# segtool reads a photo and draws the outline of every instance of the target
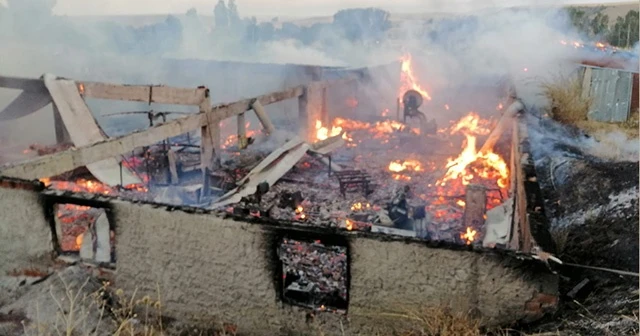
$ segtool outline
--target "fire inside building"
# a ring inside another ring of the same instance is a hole
[[[16,256],[2,266],[3,271],[34,265],[47,269],[56,258],[72,256],[109,274],[119,288],[146,294],[161,289],[169,316],[193,318],[221,311],[227,319],[244,321],[240,327],[249,333],[261,330],[304,329],[310,316],[331,328],[346,327],[358,333],[385,327],[385,321],[368,319],[369,314],[402,302],[428,307],[445,305],[457,311],[473,312],[488,325],[536,320],[557,306],[557,277],[540,258],[541,252],[554,252],[529,150],[524,106],[507,79],[501,78],[488,85],[458,92],[466,98],[442,102],[417,79],[409,55],[396,64],[357,69],[291,66],[302,84],[236,102],[212,105],[212,92],[205,85],[188,88],[124,85],[71,80],[47,74],[38,79],[0,77],[0,87],[23,91],[2,113],[7,118],[20,118],[52,105],[57,145],[26,148],[27,158],[1,165],[0,207],[12,213],[1,225],[22,228],[2,237],[2,252]],[[112,118],[148,118],[148,128],[110,138],[88,108],[92,99],[142,102],[149,110],[109,113]],[[153,104],[183,105],[198,108],[190,112],[157,111]]]

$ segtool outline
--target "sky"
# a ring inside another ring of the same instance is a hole
[[[341,9],[359,7],[378,7],[394,12],[412,13],[439,12],[457,12],[474,10],[489,6],[504,7],[538,4],[578,3],[582,4],[611,3],[627,2],[619,0],[511,0],[392,0],[288,0],[236,0],[242,16],[255,16],[310,17],[331,15]],[[196,8],[200,14],[210,14],[218,0],[58,0],[54,12],[59,15],[127,15],[185,13],[189,8]]]

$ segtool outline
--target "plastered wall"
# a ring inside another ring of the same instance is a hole
[[[208,215],[199,215],[116,201],[113,205],[118,240],[117,286],[131,292],[153,295],[160,289],[167,315],[197,319],[213,316],[238,325],[241,332],[248,334],[270,334],[310,328],[305,310],[282,303],[276,290],[270,240],[274,230],[283,230],[271,226],[237,222]],[[354,235],[346,238],[350,253],[350,283],[348,321],[338,314],[321,313],[314,319],[327,332],[340,330],[340,319],[350,333],[365,333],[391,326],[384,318],[377,318],[386,312],[411,308],[450,306],[455,310],[477,315],[489,323],[512,322],[531,313],[529,303],[538,293],[555,294],[557,290],[556,278],[541,270],[508,257],[428,247],[416,242],[384,241],[379,238]]]
[[[16,271],[39,268],[43,263],[43,259],[51,255],[53,248],[51,230],[48,222],[45,218],[43,208],[40,203],[38,193],[34,191],[17,188],[7,188],[0,185],[0,273],[5,274]]]

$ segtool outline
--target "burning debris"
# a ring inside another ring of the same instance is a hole
[[[257,100],[251,103],[263,127],[259,130],[246,121],[244,113],[237,114],[237,134],[223,134],[234,128],[222,121],[220,149],[216,152],[218,163],[202,170],[202,140],[190,133],[167,138],[121,158],[120,169],[136,176],[143,184],[109,187],[89,178],[65,176],[66,181],[42,179],[53,188],[96,193],[182,204],[223,207],[236,215],[262,217],[351,230],[370,230],[374,227],[386,227],[401,230],[406,234],[430,240],[448,241],[466,245],[481,243],[484,221],[471,224],[463,219],[467,214],[469,185],[482,186],[485,201],[474,216],[481,216],[508,200],[511,177],[508,164],[511,149],[502,146],[503,139],[508,137],[504,120],[484,119],[475,110],[463,114],[453,102],[444,105],[448,112],[463,116],[440,129],[430,117],[441,108],[433,106],[431,91],[418,81],[413,69],[411,54],[402,58],[396,120],[388,118],[388,109],[375,119],[361,120],[340,115],[330,120],[324,102],[322,115],[311,116],[307,139],[313,139],[314,144],[288,134],[285,145],[274,134],[275,129]],[[88,210],[81,207],[68,206],[60,217],[66,221]],[[504,116],[514,111],[503,107],[501,101],[489,107],[478,107],[494,114],[494,105]],[[84,215],[81,227],[90,227],[93,216]],[[417,128],[410,122],[414,117],[420,121]],[[348,106],[362,107],[347,98]],[[38,149],[39,154],[49,154],[49,149]],[[78,236],[74,230],[69,241]]]
[[[419,117],[421,125],[418,129],[399,121],[390,119],[366,121],[337,117],[328,125],[319,120],[314,121],[313,138],[321,142],[332,137],[338,137],[345,141],[345,146],[332,148],[331,154],[323,157],[323,161],[312,155],[295,156],[301,161],[270,186],[269,191],[261,195],[260,202],[242,202],[233,204],[229,209],[235,213],[242,213],[242,208],[253,208],[247,212],[276,219],[297,221],[312,225],[343,228],[347,230],[371,230],[373,226],[383,226],[403,230],[421,238],[454,242],[468,245],[481,243],[485,213],[506,201],[509,196],[511,176],[509,171],[510,147],[501,145],[505,138],[510,143],[509,134],[503,120],[483,119],[478,112],[471,111],[447,127],[430,130],[424,127],[425,113],[416,110],[424,100],[431,101],[431,95],[415,80],[410,56],[403,59],[401,90],[408,90],[399,94],[405,109],[405,117]],[[481,186],[486,200],[479,207],[481,221],[470,222],[462,220],[467,212],[467,192],[470,185]],[[279,149],[285,150],[294,144]],[[514,113],[508,109],[505,114]],[[333,169],[326,169],[329,163]]]
[[[292,303],[321,310],[331,310],[344,313],[346,309],[348,297],[347,288],[347,252],[345,247],[337,246],[326,246],[321,241],[307,242],[284,238],[277,253],[282,264],[283,284],[283,297]]]

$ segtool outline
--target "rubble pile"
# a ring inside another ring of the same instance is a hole
[[[338,118],[333,122],[343,133],[342,138],[346,140],[346,145],[330,153],[332,163],[342,168],[342,172],[332,171],[327,164],[314,156],[308,155],[290,170],[257,201],[256,198],[247,198],[227,209],[235,213],[269,217],[274,219],[303,222],[310,225],[344,228],[350,230],[370,230],[376,226],[392,227],[413,232],[418,236],[426,239],[469,244],[469,238],[460,238],[468,232],[461,220],[465,210],[465,186],[471,182],[484,185],[487,191],[487,210],[504,203],[509,186],[496,182],[509,172],[500,172],[485,161],[472,158],[463,163],[453,162],[460,153],[458,142],[463,145],[463,155],[467,150],[468,142],[452,130],[467,127],[471,129],[478,124],[489,127],[490,123],[470,113],[471,118],[466,117],[433,135],[420,135],[419,131],[397,121],[387,120],[371,123]],[[343,181],[341,177],[346,171],[365,176],[367,188],[355,187],[342,194]],[[443,179],[451,167],[464,164],[467,169],[449,180]],[[496,155],[503,163],[509,159],[509,148],[504,149],[496,147],[501,156]],[[296,202],[281,202],[282,198],[297,193]],[[470,122],[471,126],[459,125],[464,122]],[[476,235],[474,241],[480,241]],[[498,168],[506,169],[506,165]]]
[[[60,246],[63,252],[79,251],[82,245],[84,233],[95,224],[96,219],[105,211],[103,209],[93,208],[86,206],[81,206],[69,204],[58,204],[56,213],[57,221],[59,228],[59,240]]]
[[[299,304],[311,307],[319,307],[323,309],[336,308],[340,309],[346,307],[347,297],[347,256],[345,247],[337,246],[327,246],[318,241],[310,243],[289,239],[284,239],[280,246],[278,254],[283,266],[284,297],[295,301]]]

